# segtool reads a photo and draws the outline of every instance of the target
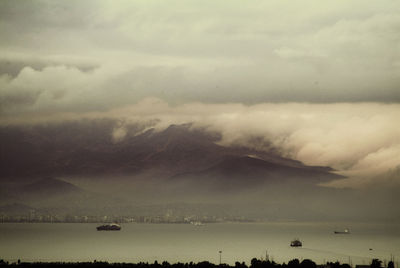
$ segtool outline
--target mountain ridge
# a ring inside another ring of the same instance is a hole
[[[217,143],[222,137],[217,133],[209,133],[202,129],[193,128],[191,124],[171,125],[163,130],[157,131],[152,128],[147,129],[136,126],[127,127],[127,136],[119,142],[113,142],[111,136],[116,123],[108,120],[72,122],[55,125],[43,125],[27,127],[0,127],[0,137],[4,144],[0,150],[2,160],[0,166],[3,170],[0,177],[28,177],[33,178],[73,176],[113,176],[132,175],[139,176],[145,172],[162,179],[172,178],[179,175],[212,172],[218,169],[225,172],[227,176],[235,170],[236,174],[246,175],[245,169],[263,170],[271,174],[274,169],[278,169],[288,175],[289,170],[311,175],[324,174],[326,178],[340,178],[328,167],[314,167],[305,165],[299,161],[283,157],[272,150],[268,152],[244,147],[230,146],[223,146]],[[264,160],[262,167],[255,165]],[[233,163],[234,159],[242,159],[237,163]],[[226,167],[216,165],[225,163]]]

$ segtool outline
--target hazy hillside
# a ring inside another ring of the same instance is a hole
[[[190,129],[190,125],[173,125],[160,132],[150,129],[143,132],[141,126],[131,126],[124,140],[114,143],[111,137],[115,122],[104,120],[98,121],[88,121],[72,122],[60,124],[19,127],[0,127],[0,138],[2,145],[0,150],[1,160],[0,166],[2,170],[0,176],[4,178],[31,177],[89,175],[129,175],[152,171],[159,176],[165,178],[183,173],[193,172],[216,172],[217,164],[224,176],[232,175],[236,177],[246,175],[249,168],[261,175],[270,176],[273,172],[285,175],[307,176],[317,174],[325,178],[336,178],[329,174],[327,168],[307,167],[300,162],[284,158],[273,152],[263,152],[245,148],[230,148],[221,146],[216,143],[219,139],[218,134],[210,134],[203,131]],[[261,160],[265,160],[263,168],[254,164]],[[243,159],[243,163],[229,163],[234,159]],[[253,158],[245,160],[248,155],[256,156],[259,160]]]

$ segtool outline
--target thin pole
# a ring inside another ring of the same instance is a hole
[[[221,258],[222,252],[220,249],[219,254],[219,265],[221,265]]]

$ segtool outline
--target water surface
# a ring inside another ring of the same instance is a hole
[[[222,262],[232,264],[236,261],[244,261],[248,264],[252,258],[265,258],[266,251],[270,258],[278,262],[286,262],[294,258],[302,259],[309,258],[319,263],[330,261],[351,262],[355,264],[369,263],[372,258],[378,258],[382,260],[389,260],[391,254],[400,259],[400,226],[395,224],[373,224],[293,223],[229,223],[207,224],[203,226],[196,226],[188,224],[122,224],[122,231],[96,231],[97,224],[63,223],[37,223],[33,224],[25,223],[16,224],[4,223],[0,225],[0,259],[11,261],[19,259],[26,261],[87,261],[100,260],[112,262],[150,262],[159,261],[179,262],[200,261],[207,260],[219,264],[219,251],[222,250]],[[299,238],[303,243],[303,248],[292,248],[288,245],[293,238]],[[335,235],[332,231],[350,227],[351,235]]]

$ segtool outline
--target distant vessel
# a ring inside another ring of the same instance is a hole
[[[121,226],[115,223],[111,223],[113,224],[108,224],[99,226],[97,227],[97,231],[117,231],[121,230]]]
[[[290,246],[293,247],[302,247],[302,243],[299,239],[295,239],[292,241],[291,242]]]
[[[198,221],[192,221],[191,224],[197,226],[203,226],[204,224],[202,222]]]
[[[345,231],[334,231],[335,234],[350,234],[350,231],[347,229],[343,230]]]

